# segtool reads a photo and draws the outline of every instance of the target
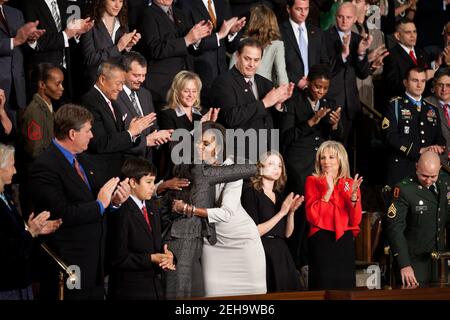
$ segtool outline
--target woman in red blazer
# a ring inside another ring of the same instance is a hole
[[[359,188],[363,179],[356,174],[354,179],[350,178],[347,152],[341,143],[333,141],[327,141],[320,146],[316,154],[315,173],[307,178],[305,185],[306,217],[310,225],[309,240],[309,290],[330,289],[347,289],[355,287],[355,259],[354,238],[359,232],[359,226],[362,213]]]

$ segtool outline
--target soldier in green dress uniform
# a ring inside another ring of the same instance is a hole
[[[387,213],[386,235],[397,265],[397,274],[405,286],[425,286],[431,282],[437,281],[437,264],[431,258],[431,252],[445,250],[445,225],[450,222],[450,181],[447,175],[439,172],[441,167],[439,156],[431,151],[427,151],[421,155],[416,165],[416,177],[402,180],[394,189],[392,202]]]

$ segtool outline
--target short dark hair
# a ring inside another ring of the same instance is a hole
[[[73,104],[65,104],[57,110],[54,116],[54,133],[56,138],[60,140],[67,138],[71,129],[78,131],[82,128],[84,124],[88,122],[93,123],[94,118],[91,112],[85,108],[81,106]]]
[[[260,49],[261,51],[261,57],[262,57],[264,49],[260,41],[254,38],[250,37],[249,37],[240,41],[238,45],[237,51],[240,55],[241,54],[245,47],[255,47]]]
[[[141,178],[148,175],[152,176],[156,176],[157,172],[156,168],[152,163],[145,159],[141,157],[133,157],[135,158],[130,158],[125,161],[121,169],[122,177],[132,179],[132,178],[139,182]]]
[[[122,55],[121,63],[123,66],[126,72],[130,71],[131,67],[132,62],[136,62],[142,67],[146,67],[147,65],[147,61],[143,55],[138,52],[134,51],[130,51]]]
[[[414,21],[406,17],[399,19],[395,24],[395,31],[398,32],[401,25],[407,24],[410,23],[415,24]]]
[[[316,64],[310,68],[309,72],[307,77],[309,81],[313,81],[317,79],[325,79],[330,80],[331,78],[331,72],[330,67],[326,64]]]
[[[111,72],[115,70],[119,70],[125,72],[127,71],[125,69],[121,62],[121,58],[112,58],[108,60],[101,63],[98,68],[97,73],[97,78],[101,75],[103,75],[108,78],[109,77]]]
[[[286,3],[287,7],[292,8],[290,7],[294,6],[296,0],[287,0]],[[308,1],[306,0],[301,0],[304,1]]]
[[[433,86],[437,80],[445,76],[449,76],[450,78],[450,69],[449,67],[445,67],[443,68],[439,68],[436,72],[433,79]]]
[[[419,66],[413,66],[415,67],[411,67],[405,74],[404,78],[402,79],[407,80],[408,80],[410,75],[412,71],[419,73],[426,73],[426,71],[423,67]]]

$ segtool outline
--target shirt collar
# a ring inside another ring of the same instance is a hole
[[[127,95],[127,96],[131,96],[130,95],[132,92],[131,88],[130,90],[126,85],[123,85],[123,89]]]
[[[303,22],[299,24],[294,21],[290,18],[289,19],[289,20],[293,29],[297,32],[298,32],[298,29],[301,28],[304,30],[306,30],[306,26],[305,22]]]
[[[351,31],[347,32],[349,33],[344,33],[344,32],[339,30],[339,29],[336,28],[337,31],[341,40],[342,43],[343,41],[343,36],[348,35],[352,36],[351,35]]]
[[[35,97],[43,102],[47,106],[51,113],[53,113],[53,109],[52,104],[50,104],[42,97],[37,93],[36,92]]]
[[[407,47],[399,42],[398,42],[401,47],[405,50],[405,51],[409,56],[409,52],[412,50],[413,51],[415,56],[416,56],[416,54],[414,48],[414,46],[412,49]]]
[[[158,4],[154,3],[163,10],[163,12],[167,14],[169,9],[169,6],[162,5]]]
[[[145,201],[143,201],[139,199],[135,196],[131,194],[130,196],[131,198],[142,212],[142,209],[145,205]]]
[[[419,100],[417,100],[411,96],[408,92],[405,92],[405,93],[409,100],[415,104],[416,106],[419,102],[421,105],[422,101],[422,96],[420,96]]]
[[[177,106],[175,110],[177,117],[180,117],[186,114],[186,113],[183,109],[182,107],[178,106]],[[192,108],[192,113],[195,114],[202,116],[201,112],[196,109],[197,108]]]
[[[75,157],[75,155],[73,154],[68,150],[59,144],[56,140],[57,139],[52,139],[52,141],[56,147],[60,150],[69,163],[72,165],[74,161]]]
[[[109,105],[111,104],[111,100],[106,97],[99,87],[95,84],[94,87],[96,89],[100,92],[103,97],[108,104]]]

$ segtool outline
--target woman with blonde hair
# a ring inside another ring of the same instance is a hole
[[[212,108],[206,113],[202,112],[200,96],[202,85],[200,77],[195,73],[188,71],[180,71],[174,78],[167,94],[167,99],[168,103],[158,115],[158,124],[161,130],[168,129],[184,129],[190,132],[194,129],[195,122],[216,121],[218,116],[219,108]],[[163,164],[159,169],[161,176],[168,178],[171,174],[173,166],[171,162],[170,151],[174,144],[170,143],[164,146],[165,150],[163,153],[164,161],[159,162]]]
[[[285,55],[284,43],[280,40],[281,38],[277,19],[273,11],[265,5],[257,5],[252,8],[249,22],[244,37],[251,37],[260,41],[263,47],[263,54],[261,62],[256,73],[272,81],[277,86],[283,84],[289,83],[288,77],[286,72]],[[230,68],[236,63],[236,52],[232,57],[230,64]]]
[[[300,289],[300,285],[294,261],[289,251],[286,241],[292,234],[294,229],[294,215],[296,211],[303,202],[303,196],[295,195],[291,192],[283,201],[282,196],[282,192],[287,179],[286,172],[282,156],[277,151],[269,151],[263,155],[257,165],[258,172],[256,176],[251,179],[252,183],[243,190],[241,201],[244,208],[256,223],[264,247],[266,259],[266,279],[268,292],[292,291]]]
[[[174,78],[167,94],[167,104],[159,115],[158,122],[161,129],[178,129],[182,128],[190,131],[194,129],[194,122],[199,121],[203,122],[208,121],[216,121],[219,109],[215,108],[211,108],[208,112],[203,115],[201,106],[200,95],[202,84],[199,76],[195,73],[188,71],[180,71]]]
[[[350,289],[356,286],[354,237],[359,233],[362,214],[360,192],[359,188],[363,179],[356,174],[353,180],[350,175],[347,152],[341,143],[334,141],[326,141],[319,148],[316,155],[315,172],[307,178],[305,186],[306,217],[310,225],[309,240],[309,290],[334,289]]]

